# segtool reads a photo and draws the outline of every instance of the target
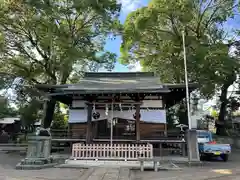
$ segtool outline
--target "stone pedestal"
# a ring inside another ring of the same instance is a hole
[[[28,138],[28,146],[26,158],[21,161],[16,167],[18,169],[40,169],[53,166],[55,165],[53,158],[50,156],[51,148],[51,136],[33,136]]]
[[[28,138],[28,147],[27,154],[26,158],[44,158],[46,159],[50,157],[51,145],[51,137],[41,136],[33,136]]]
[[[188,149],[188,158],[190,163],[195,162],[200,162],[199,150],[198,148],[197,135],[197,131],[193,129],[186,131],[186,137]]]

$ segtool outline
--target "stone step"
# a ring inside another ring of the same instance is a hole
[[[80,180],[129,180],[130,174],[130,170],[127,168],[109,168],[101,167],[98,167],[94,168],[90,168],[84,172],[85,173],[81,176]]]

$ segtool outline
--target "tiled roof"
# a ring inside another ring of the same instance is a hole
[[[55,93],[59,93],[66,92],[64,93],[76,92],[82,94],[88,94],[92,93],[96,94],[107,93],[169,93],[171,89],[180,88],[185,89],[185,84],[163,84],[158,77],[154,77],[154,73],[148,72],[117,72],[119,73],[111,72],[106,72],[94,73],[85,73],[85,76],[81,79],[79,83],[74,84],[56,85],[38,85],[37,88],[46,92]]]
[[[101,91],[105,92],[110,91],[122,91],[126,92],[131,91],[147,91],[145,90],[152,91],[167,91],[168,89],[163,86],[159,79],[155,77],[126,77],[122,78],[118,77],[86,77],[82,79],[80,83],[71,85],[67,86],[69,87],[62,88],[62,90],[71,91],[77,91],[75,90],[84,91]]]
[[[58,91],[76,91],[84,93],[103,93],[118,92],[122,93],[135,92],[150,92],[154,93],[163,92],[169,92],[168,88],[167,88],[161,83],[159,78],[155,77],[153,73],[148,73],[139,72],[135,73],[85,73],[85,77],[81,79],[79,83],[75,84],[67,85],[60,85],[56,86],[42,85],[36,87],[38,88],[46,91],[46,89],[54,89]]]

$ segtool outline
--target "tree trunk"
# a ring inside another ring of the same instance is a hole
[[[225,126],[224,124],[226,112],[227,100],[227,94],[228,90],[227,92],[229,86],[226,84],[224,85],[223,85],[221,89],[220,102],[221,102],[219,115],[218,118],[218,122],[216,124],[216,134],[219,135],[225,135],[226,131],[225,133]]]
[[[56,102],[56,100],[52,99],[49,100],[44,102],[45,103],[44,106],[45,107],[44,110],[43,114],[44,112],[43,122],[42,124],[43,128],[49,128],[51,125],[53,118],[55,108]]]
[[[49,100],[44,102],[43,114],[44,114],[42,125],[43,128],[50,128],[51,124],[53,120],[56,103],[56,100],[52,98]],[[69,71],[67,72],[65,72],[62,77],[60,81],[60,84],[64,84],[66,83],[69,76]],[[56,84],[56,82],[54,79],[52,84]]]
[[[226,109],[228,102],[227,96],[228,90],[229,87],[235,82],[236,78],[234,71],[233,74],[230,76],[229,77],[225,83],[222,87],[221,89],[220,102],[221,102],[219,115],[218,118],[218,122],[216,124],[216,134],[219,135],[224,135],[226,134],[225,123]]]

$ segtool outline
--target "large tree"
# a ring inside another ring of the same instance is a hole
[[[11,117],[15,117],[17,116],[17,112],[16,110],[9,106],[9,102],[8,101],[5,97],[1,96],[0,97],[0,119],[2,118]]]
[[[0,73],[0,120],[1,118],[17,116],[17,112],[16,109],[12,108],[9,104],[9,98],[7,98],[8,90],[10,88],[14,86],[14,77],[8,74],[4,73]]]
[[[139,9],[131,13],[127,18],[124,25],[123,38],[121,49],[122,54],[121,59],[121,63],[128,63],[132,61],[140,61],[144,70],[157,72],[163,82],[170,82],[175,83],[184,82],[183,44],[182,37],[182,31],[185,32],[187,56],[187,63],[190,82],[199,82],[201,93],[207,97],[211,97],[216,91],[221,90],[220,100],[221,104],[219,120],[223,122],[226,106],[227,98],[226,93],[228,88],[236,79],[236,74],[239,70],[239,64],[234,57],[229,56],[229,47],[233,45],[234,39],[230,39],[226,44],[226,34],[221,25],[229,18],[233,16],[235,4],[234,0],[173,0],[152,0],[147,6]]]
[[[89,64],[98,65],[110,69],[112,68],[115,61],[115,54],[105,51],[104,47],[105,41],[109,34],[113,34],[118,27],[119,23],[117,19],[120,9],[120,5],[114,0],[105,0],[101,1],[95,0],[83,0],[79,1],[73,0],[48,0],[38,1],[32,0],[28,1],[22,0],[11,0],[1,4],[0,13],[0,72],[6,72],[10,74],[23,79],[25,85],[32,86],[36,84],[46,83],[51,84],[63,84],[72,80],[77,81]],[[52,118],[55,102],[51,101],[46,104],[49,109],[49,113],[45,120]],[[45,124],[46,127],[50,125],[50,122]]]
[[[14,76],[10,75],[7,73],[0,73],[0,90],[2,95],[7,93],[7,90],[12,87],[14,86],[14,82],[15,78]]]

